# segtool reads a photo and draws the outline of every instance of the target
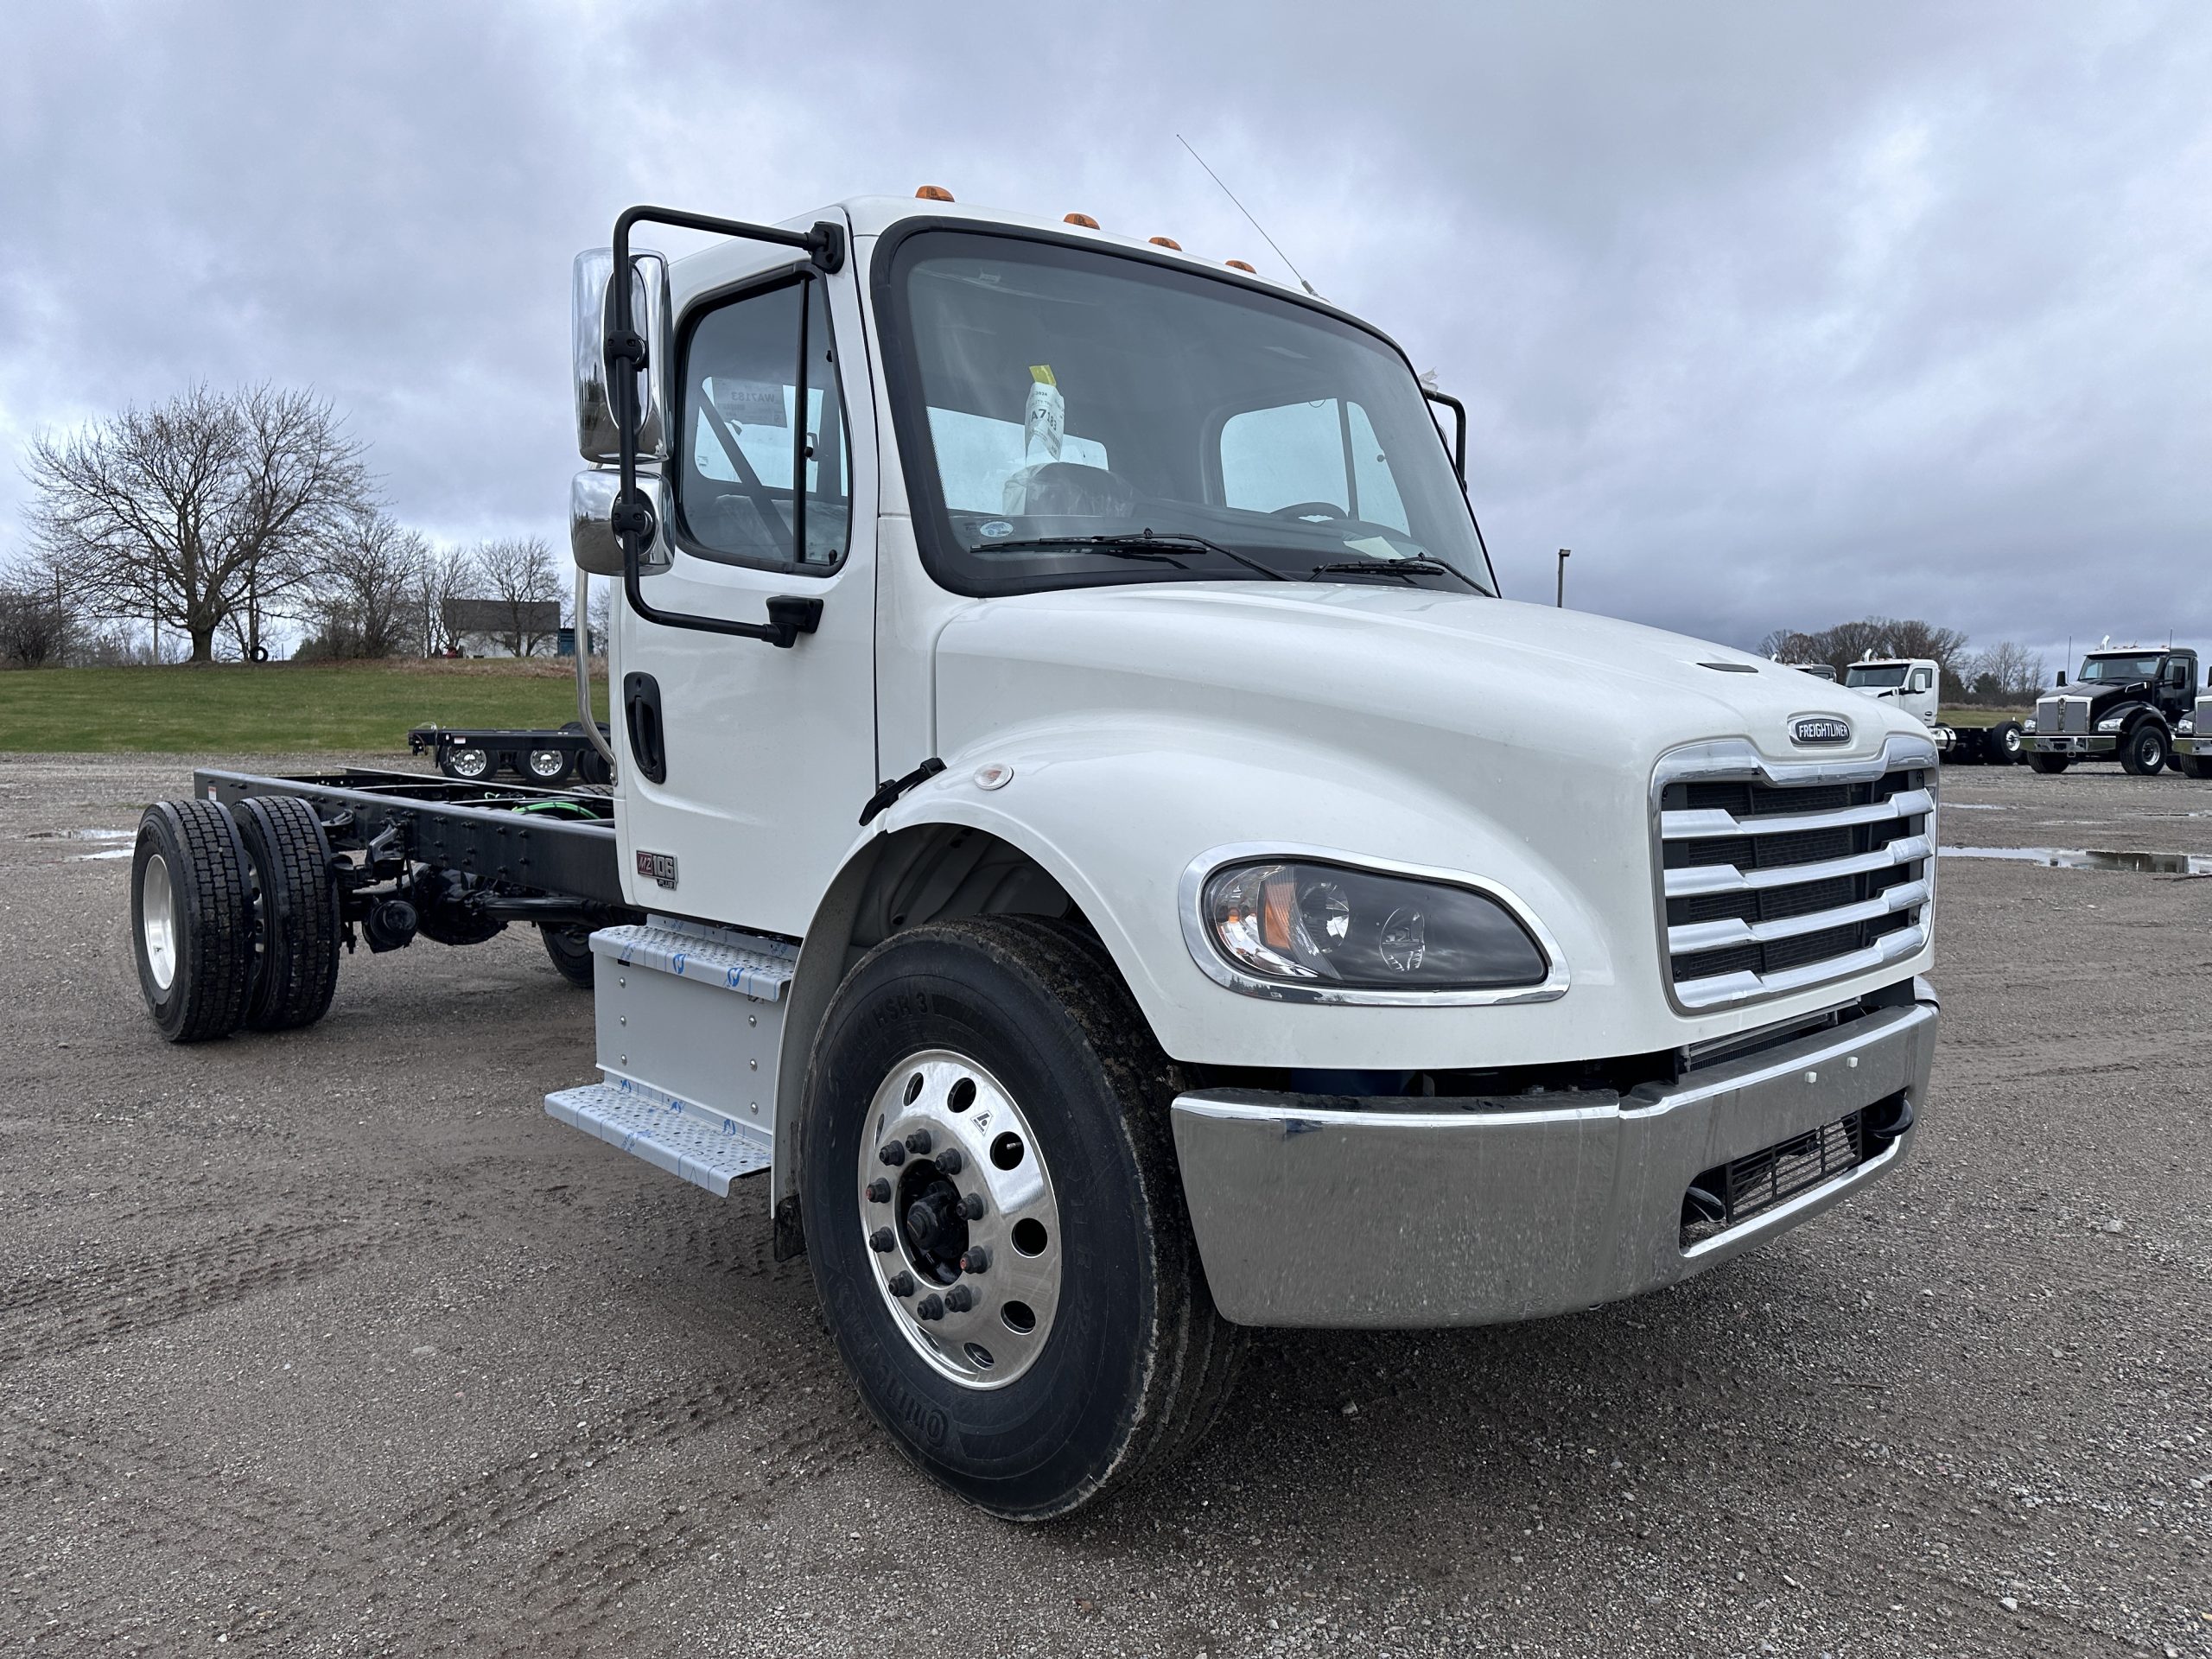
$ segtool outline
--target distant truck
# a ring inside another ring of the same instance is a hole
[[[2070,690],[2063,671],[2054,691],[2038,700],[2035,715],[2024,726],[2021,745],[2033,770],[2043,774],[2060,773],[2075,760],[2118,759],[2127,772],[2139,776],[2158,775],[2177,753],[2191,762],[2190,775],[2202,776],[2196,725],[2198,658],[2193,649],[2148,646],[2101,647],[2086,655]],[[2190,718],[2190,750],[2177,747],[2184,718]]]
[[[2174,744],[2175,765],[2191,779],[2212,779],[2212,675],[2208,675],[2208,690],[2197,697],[2193,711],[2177,722]]]
[[[2007,718],[1988,728],[1952,727],[1939,717],[1941,666],[1932,659],[1867,658],[1849,666],[1844,684],[1881,700],[1891,700],[1928,728],[1935,740],[1941,760],[1947,764],[2014,764],[2020,756],[2023,723]]]

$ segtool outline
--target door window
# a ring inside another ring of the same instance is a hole
[[[1925,668],[1913,671],[1910,690],[1916,693],[1925,693],[1932,688],[1932,673]]]
[[[685,550],[721,562],[825,570],[841,563],[849,543],[850,518],[849,462],[830,331],[820,281],[801,279],[715,307],[689,327],[683,355],[677,508]],[[802,348],[805,386],[801,409]]]

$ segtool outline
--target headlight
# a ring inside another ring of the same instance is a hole
[[[2185,715],[2179,721],[2177,729],[2179,735],[2193,735],[2195,731],[2194,715]]]
[[[2032,734],[2037,731],[2037,728],[2036,718],[2031,717],[2022,722],[2022,731],[2025,734]]]
[[[1552,966],[1529,931],[1497,899],[1471,888],[1317,862],[1284,861],[1236,865],[1216,872],[1205,882],[1199,909],[1206,934],[1228,963],[1256,978],[1287,985],[1352,990],[1452,991],[1541,985]]]
[[[2123,717],[2114,716],[2101,720],[2098,724],[2098,730],[2101,733],[2109,733],[2120,731],[2125,722]]]

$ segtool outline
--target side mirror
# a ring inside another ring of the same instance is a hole
[[[571,483],[569,517],[570,549],[575,563],[584,571],[620,580],[624,575],[623,549],[612,527],[612,512],[620,491],[620,474],[612,470],[590,469],[577,474]],[[658,524],[667,524],[667,491],[659,480],[641,477],[640,486],[651,499]],[[666,542],[657,535],[640,562],[641,575],[667,569],[670,563]]]
[[[619,436],[610,403],[605,349],[613,262],[612,249],[600,248],[579,253],[573,266],[572,334],[577,438],[580,454],[588,461],[613,465],[619,458]],[[658,252],[633,251],[631,257],[632,305],[634,326],[646,343],[647,364],[638,378],[638,406],[642,413],[638,447],[640,461],[667,460],[671,430],[672,345],[669,274],[665,259]]]

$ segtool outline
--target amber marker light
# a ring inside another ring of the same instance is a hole
[[[1240,259],[1230,259],[1224,262],[1227,266],[1250,274],[1257,275],[1255,268],[1251,264]]]
[[[1071,213],[1064,215],[1064,222],[1069,224],[1096,230],[1100,228],[1098,221],[1089,215],[1078,213]]]
[[[926,184],[918,188],[915,193],[916,199],[950,203],[955,200],[951,193],[941,187]]]
[[[1173,239],[1164,236],[1154,236],[1148,238],[1149,244],[1173,251],[1182,251],[1181,245]]]

